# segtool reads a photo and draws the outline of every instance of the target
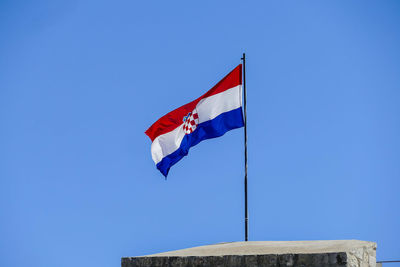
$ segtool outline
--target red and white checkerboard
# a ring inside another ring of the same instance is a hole
[[[189,134],[193,132],[196,128],[199,122],[197,110],[196,109],[192,111],[190,115],[185,121],[183,125],[183,129],[186,134]]]

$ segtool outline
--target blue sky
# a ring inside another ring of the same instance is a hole
[[[378,260],[400,259],[400,193],[400,3],[396,1],[157,1],[2,1],[0,5],[0,266],[119,266],[121,257],[147,254],[213,243],[243,240],[243,129],[233,130],[221,138],[205,141],[192,148],[189,155],[172,168],[166,182],[155,167],[150,155],[150,141],[143,132],[160,116],[202,95],[239,63],[244,51],[247,59],[250,240],[360,239],[378,242]]]

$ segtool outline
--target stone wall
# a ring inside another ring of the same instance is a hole
[[[328,267],[341,266],[362,266],[360,265],[348,265],[346,253],[329,253],[325,254],[294,254],[272,255],[243,255],[207,256],[192,256],[180,257],[176,256],[166,257],[146,257],[126,258],[122,258],[122,267],[169,266],[167,267],[194,266],[218,266],[223,267],[227,266],[236,267],[241,267],[245,266],[252,267],[294,266],[315,267],[330,266]]]
[[[244,266],[259,267],[289,266],[298,267],[342,267],[346,266],[351,267],[376,267],[376,244],[372,242],[352,240],[348,241],[313,241],[263,242],[238,242],[228,243],[206,246],[139,257],[125,257],[121,259],[121,267],[132,267],[165,266],[171,267],[211,266],[224,266],[240,267]]]

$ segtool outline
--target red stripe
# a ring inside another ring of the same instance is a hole
[[[145,132],[153,142],[157,136],[164,134],[173,130],[177,127],[183,123],[183,117],[185,116],[194,109],[199,101],[204,98],[217,94],[234,87],[242,84],[242,64],[240,64],[227,75],[211,89],[203,95],[197,99],[174,110],[165,115],[158,120]]]

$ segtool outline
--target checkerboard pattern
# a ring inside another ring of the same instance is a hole
[[[185,121],[183,125],[183,129],[186,134],[189,134],[193,132],[196,128],[199,122],[197,110],[193,110],[190,115]]]

